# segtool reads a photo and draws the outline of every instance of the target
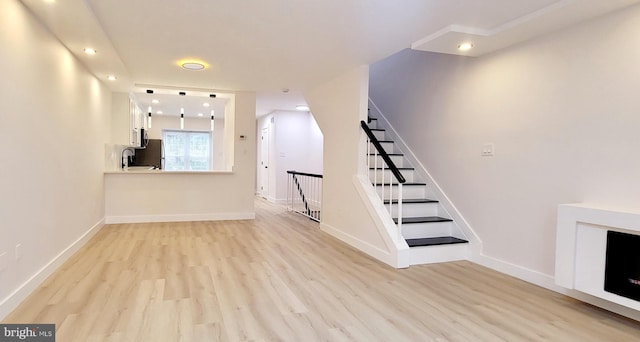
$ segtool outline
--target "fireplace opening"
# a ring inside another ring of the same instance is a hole
[[[607,241],[604,290],[633,300],[640,301],[640,235],[629,234],[613,231],[607,231]]]

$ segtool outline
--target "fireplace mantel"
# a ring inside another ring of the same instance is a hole
[[[606,251],[607,230],[610,230],[640,235],[640,209],[623,209],[597,205],[581,203],[582,204],[564,204],[559,206],[557,227],[555,281],[560,286],[582,292],[640,311],[640,302],[604,291],[604,279]]]

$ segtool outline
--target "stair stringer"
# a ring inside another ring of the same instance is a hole
[[[444,210],[446,215],[453,220],[453,226],[463,234],[469,242],[469,246],[471,254],[470,257],[480,255],[482,250],[482,241],[474,231],[442,189],[430,174],[425,167],[417,158],[413,152],[396,131],[373,101],[369,98],[370,109],[376,113],[372,116],[378,118],[378,128],[384,128],[386,132],[403,152],[406,159],[414,168],[419,178],[423,180],[427,185],[428,189],[440,203],[440,209]],[[383,127],[379,127],[381,123]]]
[[[396,268],[406,268],[411,265],[410,258],[410,248],[404,239],[399,237],[397,231],[397,227],[386,208],[375,191],[375,190],[368,177],[364,175],[353,175],[353,183],[365,206],[391,254],[391,262],[385,261],[388,264]]]

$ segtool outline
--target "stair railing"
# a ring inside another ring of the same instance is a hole
[[[394,177],[397,182],[397,215],[398,237],[402,241],[402,197],[403,185],[406,181],[402,174],[378,140],[373,132],[365,121],[361,121],[361,127],[367,135],[367,172],[373,171],[373,185],[377,193],[378,185],[382,188],[378,194],[384,205],[385,197],[385,188],[388,187],[389,199],[389,205],[388,210],[393,219],[393,191]],[[385,168],[389,174],[388,183],[385,175]],[[380,184],[378,184],[378,171],[381,175]],[[377,161],[381,156],[382,162]],[[372,151],[372,144],[373,146],[373,154]]]
[[[315,221],[320,221],[320,211],[322,200],[322,186],[323,176],[318,174],[305,173],[289,170],[288,175],[287,205],[288,209],[306,216]]]

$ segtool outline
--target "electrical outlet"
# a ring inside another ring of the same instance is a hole
[[[17,244],[15,247],[15,260],[20,260],[22,256],[22,246],[21,244]]]
[[[489,156],[494,156],[494,144],[492,143],[487,143],[482,146],[482,150],[481,155],[486,157]]]
[[[0,272],[3,271],[7,268],[8,264],[8,260],[7,253],[5,252],[1,253],[0,254]]]

